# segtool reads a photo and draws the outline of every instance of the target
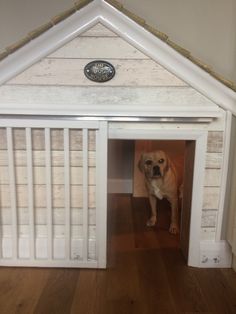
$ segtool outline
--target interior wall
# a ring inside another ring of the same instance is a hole
[[[236,81],[236,21],[235,17],[236,7],[236,0],[207,0],[203,1],[187,0],[171,1],[173,0],[148,0],[144,1],[128,0],[119,0],[124,6],[133,12],[141,16],[151,25],[168,34],[170,39],[181,45],[192,52],[192,54],[213,67],[215,71],[227,78]],[[43,0],[39,1],[35,0],[0,0],[0,50],[22,38],[31,30],[49,21],[51,17],[73,6],[74,0]]]
[[[134,158],[134,141],[126,140],[109,140],[108,145],[108,179],[113,179],[132,180],[133,176]]]

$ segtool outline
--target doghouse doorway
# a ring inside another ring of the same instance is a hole
[[[181,217],[180,247],[182,252],[186,259],[188,265],[193,266],[199,266],[200,248],[201,218],[201,213],[203,194],[203,182],[205,161],[206,137],[206,133],[193,131],[186,133],[182,131],[181,132],[165,131],[156,133],[151,130],[121,130],[109,132],[109,138],[115,140],[125,140],[116,142],[120,145],[133,148],[135,140],[178,141],[184,141],[185,145],[185,154],[184,152],[185,166],[184,176],[185,188],[183,194],[183,207]],[[110,189],[113,189],[113,193],[117,193],[113,188],[110,183]],[[123,159],[122,163],[124,168],[126,167]],[[109,153],[108,160],[111,158]],[[107,165],[111,165],[109,161]],[[113,141],[113,146],[115,142]]]

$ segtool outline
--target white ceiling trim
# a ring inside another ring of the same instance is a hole
[[[164,42],[149,32],[112,6],[103,0],[96,0],[91,3],[44,33],[39,37],[33,40],[11,55],[10,55],[0,63],[0,84],[4,83],[52,52],[73,39],[97,23],[100,22],[118,34],[124,39],[177,76],[224,109],[230,111],[236,116],[236,93],[221,83],[199,67],[183,56]]]

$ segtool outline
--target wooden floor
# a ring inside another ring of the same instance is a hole
[[[236,273],[228,269],[198,269],[187,267],[178,247],[178,238],[170,235],[165,229],[168,224],[168,219],[161,215],[158,228],[149,229],[144,225],[148,214],[148,205],[145,199],[133,199],[127,195],[113,196],[109,211],[108,230],[108,260],[109,266],[107,270],[48,269],[0,268],[0,314],[26,313],[54,314],[65,314],[69,313],[84,314],[133,314],[200,313],[211,314],[236,313]]]

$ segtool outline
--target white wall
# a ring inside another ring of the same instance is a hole
[[[148,0],[144,1],[130,0],[119,0],[130,10],[146,19],[148,23],[156,27],[169,35],[172,40],[190,50],[192,54],[213,67],[218,72],[227,78],[236,81],[236,21],[235,17],[236,9],[236,0],[202,0],[198,1],[194,0],[181,0],[177,1],[169,0]],[[21,38],[29,31],[45,23],[52,17],[66,9],[73,6],[74,0],[23,0],[19,1],[15,0],[0,0],[0,50]]]

